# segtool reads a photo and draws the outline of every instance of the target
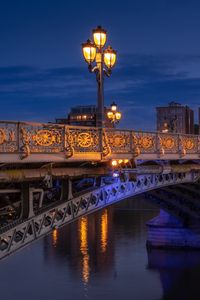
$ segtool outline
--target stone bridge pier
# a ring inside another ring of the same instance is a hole
[[[155,204],[160,208],[160,214],[157,216],[147,223],[148,230],[147,245],[148,248],[196,248],[200,249],[200,198],[199,183],[188,183],[165,187],[158,190],[151,191],[145,194],[146,199]]]
[[[182,221],[176,217],[161,209],[158,216],[151,220],[147,224],[148,229],[147,244],[147,248],[196,248],[200,249],[200,224],[188,224],[184,220]]]

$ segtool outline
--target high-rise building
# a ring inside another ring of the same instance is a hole
[[[188,106],[184,106],[178,103],[174,102],[169,102],[168,106],[162,107],[158,107],[156,108],[157,114],[157,131],[164,132],[176,133],[189,134],[193,134],[194,132],[194,112]]]

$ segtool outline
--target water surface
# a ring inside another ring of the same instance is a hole
[[[105,209],[52,232],[52,234],[45,237],[17,252],[0,262],[0,289],[2,299],[7,300],[22,299],[53,300],[57,299],[61,300],[102,299],[107,300],[113,299],[117,300],[126,299],[142,300],[173,299],[180,300],[199,299],[200,295],[200,251],[161,251],[155,250],[147,253],[146,246],[146,228],[145,223],[159,212],[151,209],[139,198],[132,201],[127,201],[120,205]]]

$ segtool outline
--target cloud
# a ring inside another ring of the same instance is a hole
[[[173,100],[186,104],[196,109],[199,105],[200,93],[200,86],[199,84],[200,74],[198,66],[200,66],[200,56],[186,55],[188,56],[162,55],[158,56],[152,55],[121,55],[117,66],[113,70],[113,75],[109,78],[105,78],[105,102],[108,106],[113,100],[117,102],[124,115],[121,126],[125,126],[143,129],[155,129],[155,106],[165,105],[169,102]],[[14,66],[8,67],[0,68],[0,100],[1,106],[0,119],[8,119],[46,121],[52,121],[57,117],[64,117],[71,106],[83,104],[92,104],[96,103],[96,80],[94,74],[90,74],[85,68],[75,68],[71,67],[44,69],[34,68],[30,66]]]

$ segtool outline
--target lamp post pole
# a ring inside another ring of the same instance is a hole
[[[97,102],[96,125],[98,127],[104,127],[104,91],[103,87],[104,83],[103,70],[103,54],[101,49],[100,49],[96,56],[96,61],[98,69],[97,82],[98,87],[97,96]]]
[[[115,64],[116,60],[116,51],[111,48],[113,47],[108,46],[107,49],[103,50],[104,46],[106,42],[106,30],[105,30],[100,26],[93,30],[93,35],[94,43],[90,40],[82,44],[83,55],[85,59],[88,64],[89,71],[95,73],[98,87],[97,96],[96,122],[96,126],[101,128],[105,126],[104,109],[104,92],[103,88],[104,82],[104,75],[110,77],[112,68]],[[93,62],[97,63],[93,66]]]

